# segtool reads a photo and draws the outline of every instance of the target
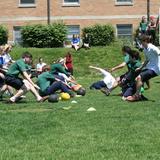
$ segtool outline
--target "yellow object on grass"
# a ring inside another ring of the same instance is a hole
[[[70,95],[67,93],[62,92],[60,95],[62,101],[63,100],[69,100],[70,99]]]

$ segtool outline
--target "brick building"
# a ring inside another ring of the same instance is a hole
[[[119,36],[123,35],[124,36],[131,36],[134,31],[137,27],[142,16],[147,16],[147,0],[50,0],[50,23],[61,20],[67,25],[69,33],[68,32],[68,37],[71,37],[72,34],[80,34],[83,27],[93,25],[98,23],[103,24],[109,23],[113,25],[116,30],[116,34]],[[28,24],[35,24],[39,23],[46,24],[48,19],[47,16],[47,0],[10,0],[6,1],[2,0],[0,2],[0,24],[6,25],[9,30],[9,41],[19,42],[21,38],[20,31],[21,26]],[[158,16],[160,5],[160,0],[150,0],[150,15]]]

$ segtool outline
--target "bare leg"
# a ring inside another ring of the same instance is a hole
[[[30,84],[27,80],[23,80],[24,84],[21,89],[19,89],[17,93],[9,99],[11,100],[9,101],[16,102],[17,99],[29,91],[31,91],[34,96],[35,96],[37,101],[41,101],[42,98],[32,84]]]
[[[35,97],[36,97],[37,101],[40,101],[42,98],[37,91],[33,85],[26,80],[23,80],[24,83],[28,91],[30,90]]]
[[[13,96],[10,98],[11,103],[12,102],[16,102],[16,100],[24,94],[27,93],[23,90],[25,89],[19,89],[17,93]]]
[[[1,89],[0,90],[0,96],[2,96],[7,89],[7,85],[3,85]]]
[[[143,85],[143,83],[141,79],[141,78],[140,74],[136,79],[136,93],[134,94],[139,95],[141,94],[141,88]]]

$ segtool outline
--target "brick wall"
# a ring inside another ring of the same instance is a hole
[[[50,0],[51,4],[50,9],[51,7],[51,22],[60,19],[64,21],[68,25],[80,25],[81,28],[92,25],[96,23],[107,24],[105,23],[110,23],[114,25],[119,24],[132,24],[135,29],[141,19],[142,15],[147,15],[147,0],[133,0],[133,5],[116,5],[116,0],[80,0],[80,6],[63,6],[63,0]],[[9,40],[13,41],[13,26],[22,26],[27,24],[42,23],[47,23],[47,0],[36,0],[36,5],[33,7],[24,8],[26,7],[19,7],[19,0],[12,0],[4,1],[0,0],[0,24],[4,24],[8,27],[9,31]],[[158,11],[160,7],[160,0],[150,0],[150,11],[151,15],[158,15]]]

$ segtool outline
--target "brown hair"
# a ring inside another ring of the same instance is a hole
[[[142,35],[140,38],[141,42],[145,42],[149,43],[150,41],[150,36],[146,35]]]
[[[42,72],[50,71],[50,66],[48,65],[46,65],[42,67]]]

